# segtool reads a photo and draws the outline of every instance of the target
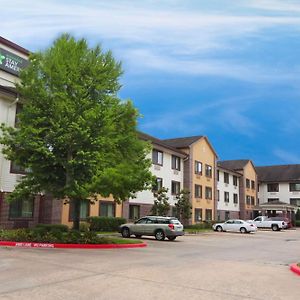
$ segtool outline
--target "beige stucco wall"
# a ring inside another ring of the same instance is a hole
[[[248,211],[249,210],[253,209],[253,205],[247,205],[246,200],[246,198],[247,196],[254,197],[254,205],[258,204],[257,203],[257,177],[256,172],[251,162],[248,162],[244,168],[244,173],[243,171],[244,179],[243,177],[244,183],[245,194],[245,198],[244,200],[246,204],[245,203],[245,207]],[[250,188],[246,188],[246,179],[249,179],[250,181]],[[255,183],[255,189],[252,189],[251,187],[251,183],[252,179]]]
[[[191,163],[191,188],[192,212],[192,224],[195,224],[194,218],[194,214],[195,208],[202,208],[202,220],[206,220],[205,209],[212,209],[212,219],[214,219],[215,211],[215,203],[214,205],[215,197],[215,163],[216,157],[214,152],[210,146],[205,138],[202,138],[196,142],[192,145],[190,149],[192,156],[193,161]],[[194,166],[195,160],[202,162],[202,175],[195,174],[194,170]],[[195,198],[195,184],[202,185],[202,198]],[[205,177],[205,164],[212,166],[212,178]],[[205,199],[205,187],[210,187],[212,190],[212,199],[210,200]]]
[[[99,216],[100,212],[100,205],[101,201],[109,202],[113,202],[114,200],[112,196],[106,198],[99,195],[97,198],[97,201],[95,201],[95,204],[90,204],[90,211],[89,216]],[[64,205],[63,204],[62,215],[62,224],[69,225],[67,226],[72,227],[73,223],[69,220],[69,217],[70,205],[68,204]],[[115,211],[115,216],[118,217],[122,217],[122,204],[116,204]]]

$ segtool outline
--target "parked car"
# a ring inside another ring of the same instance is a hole
[[[279,231],[284,228],[286,222],[278,220],[274,220],[271,218],[266,217],[268,216],[259,216],[252,220],[257,227],[260,228],[269,228],[273,230],[274,231]]]
[[[141,238],[143,236],[155,236],[156,240],[163,241],[166,237],[171,241],[175,240],[177,236],[181,236],[184,235],[184,230],[183,226],[178,219],[172,217],[150,216],[146,216],[133,223],[124,224],[120,226],[119,231],[123,237],[127,238],[131,236],[131,235],[135,235],[137,238]]]
[[[292,227],[292,223],[290,219],[283,217],[273,217],[269,218],[275,221],[280,221],[284,222],[283,228],[286,229],[288,229]]]
[[[223,223],[217,223],[212,226],[214,230],[219,232],[226,231],[232,231],[244,233],[257,231],[257,226],[256,228],[255,224],[247,222],[243,220],[237,219],[230,219]]]

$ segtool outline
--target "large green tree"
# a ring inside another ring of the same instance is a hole
[[[175,203],[176,211],[176,215],[181,221],[184,225],[187,225],[192,214],[192,206],[190,202],[190,192],[186,189],[184,189],[180,191],[180,192],[176,197],[177,203]]]
[[[139,115],[131,101],[123,101],[118,98],[117,93],[121,87],[119,80],[122,73],[121,64],[114,59],[110,51],[104,52],[99,45],[90,49],[85,39],[77,40],[66,33],[60,37],[45,51],[30,55],[30,65],[20,75],[21,82],[16,86],[24,102],[23,109],[18,117],[19,121],[16,129],[1,124],[2,134],[0,141],[4,146],[4,153],[8,159],[27,169],[28,173],[11,194],[8,200],[22,199],[33,196],[40,192],[50,193],[56,198],[68,199],[74,206],[74,228],[79,229],[81,201],[90,199],[97,194],[104,196],[112,195],[116,201],[122,201],[132,196],[138,191],[152,187],[152,176],[149,170],[150,162],[146,157],[149,151],[149,145],[139,139],[136,128]]]

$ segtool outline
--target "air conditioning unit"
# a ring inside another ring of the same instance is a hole
[[[17,181],[21,181],[22,180],[24,176],[19,174],[15,175],[17,177],[15,177]]]
[[[180,173],[176,170],[175,170],[172,172],[176,175],[178,175]]]
[[[157,165],[155,165],[154,168],[156,170],[161,170],[161,167]]]

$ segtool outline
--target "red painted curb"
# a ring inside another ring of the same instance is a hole
[[[46,243],[24,242],[18,242],[4,241],[0,241],[0,246],[24,247],[27,248],[57,248],[78,249],[105,249],[126,248],[137,248],[146,247],[147,245],[146,243],[132,244],[56,244]]]
[[[300,275],[300,267],[295,264],[291,265],[290,266],[290,270],[297,274],[298,275]]]

